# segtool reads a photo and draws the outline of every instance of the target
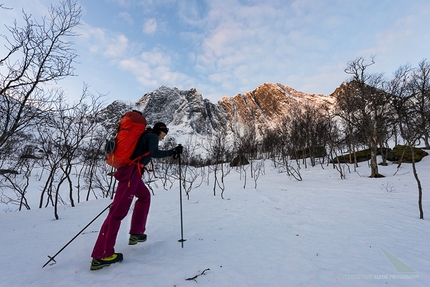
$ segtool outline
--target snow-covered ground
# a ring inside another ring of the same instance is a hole
[[[243,188],[244,180],[233,170],[226,179],[225,200],[213,195],[212,185],[204,185],[191,191],[189,200],[183,199],[185,248],[180,243],[179,191],[177,187],[170,190],[155,189],[147,228],[148,242],[128,246],[129,216],[124,220],[117,240],[116,251],[124,253],[124,261],[97,271],[90,271],[90,255],[105,213],[71,243],[56,259],[56,264],[42,267],[54,254],[109,204],[109,200],[95,200],[79,204],[75,207],[63,206],[59,209],[60,220],[54,220],[52,208],[16,212],[0,213],[2,254],[0,262],[0,286],[148,286],[152,287],[199,286],[428,286],[430,279],[430,156],[417,164],[424,191],[424,220],[419,219],[417,186],[409,164],[404,164],[395,176],[396,165],[381,166],[379,171],[387,177],[376,179],[366,178],[370,171],[366,163],[362,163],[358,173],[347,173],[347,179],[340,179],[338,172],[329,166],[301,169],[302,181],[297,181],[276,170],[266,160],[266,174],[259,177],[257,189],[248,174],[247,188]]]

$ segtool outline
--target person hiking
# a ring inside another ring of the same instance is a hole
[[[179,145],[175,148],[171,150],[159,150],[158,146],[159,141],[163,140],[169,130],[163,122],[157,122],[153,128],[145,131],[139,138],[135,149],[130,159],[132,160],[141,157],[137,164],[129,164],[118,169],[114,175],[119,183],[107,217],[102,225],[92,253],[91,270],[97,270],[114,263],[121,262],[124,256],[120,253],[115,253],[114,247],[121,222],[124,219],[128,212],[134,197],[137,197],[132,215],[129,241],[129,245],[133,245],[139,242],[145,242],[148,236],[145,234],[147,217],[149,212],[151,196],[149,190],[141,179],[143,170],[141,166],[145,166],[150,162],[151,158],[162,158],[171,156],[175,156],[182,153],[182,146]]]

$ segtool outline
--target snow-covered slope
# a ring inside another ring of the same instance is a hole
[[[279,172],[267,161],[264,175],[260,175],[256,188],[248,173],[246,188],[243,187],[245,177],[234,170],[225,179],[226,189],[224,199],[213,195],[212,182],[191,191],[189,200],[183,198],[185,248],[180,245],[179,192],[177,183],[169,191],[155,187],[147,230],[149,241],[133,246],[128,245],[129,216],[124,220],[117,239],[116,251],[124,253],[124,261],[98,271],[90,271],[90,255],[100,227],[106,215],[105,213],[56,257],[56,264],[42,268],[49,255],[53,255],[93,218],[109,204],[109,200],[96,200],[79,204],[75,207],[61,206],[61,220],[53,220],[52,209],[48,208],[20,212],[0,213],[2,257],[0,261],[0,286],[149,286],[153,287],[238,286],[427,286],[430,281],[430,250],[428,246],[430,235],[430,220],[418,220],[417,190],[410,164],[404,164],[395,176],[396,165],[381,166],[381,172],[387,177],[376,179],[367,178],[368,168],[365,163],[354,173],[347,173],[347,179],[341,180],[336,170],[320,166],[301,170],[303,181],[296,181]],[[430,177],[430,158],[426,157],[417,166],[424,190],[424,210],[426,219],[430,213]]]

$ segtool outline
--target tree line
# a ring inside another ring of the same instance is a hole
[[[351,164],[354,170],[363,159],[369,162],[370,178],[384,177],[379,172],[378,165],[386,165],[388,159],[395,161],[400,166],[405,160],[405,154],[410,154],[408,161],[412,163],[414,177],[417,183],[420,219],[424,218],[422,206],[422,187],[415,164],[418,160],[416,147],[421,146],[425,149],[430,149],[430,64],[426,59],[419,62],[417,67],[406,65],[399,67],[390,78],[385,78],[383,74],[373,74],[368,72],[370,66],[375,64],[374,56],[368,61],[361,57],[347,63],[345,73],[351,77],[338,88],[333,95],[335,104],[316,104],[308,103],[292,108],[277,127],[273,129],[263,129],[262,137],[256,138],[257,131],[254,126],[246,127],[244,132],[234,131],[232,146],[227,145],[226,131],[219,131],[208,140],[209,144],[206,148],[208,158],[202,159],[194,154],[186,154],[186,164],[196,167],[210,166],[214,178],[213,185],[214,195],[218,189],[222,195],[225,189],[223,179],[231,170],[233,164],[245,182],[247,174],[256,182],[260,174],[264,173],[264,167],[255,160],[271,160],[274,166],[283,170],[289,176],[301,181],[300,168],[319,164],[323,167],[329,165],[338,170],[341,178],[345,178]],[[392,141],[401,154],[395,154],[388,144]],[[190,143],[185,150],[193,150],[194,146]],[[376,160],[380,154],[382,162]]]
[[[422,200],[422,188],[415,165],[417,156],[415,147],[421,145],[426,149],[430,149],[429,137],[430,133],[430,64],[426,59],[419,62],[416,68],[408,64],[400,67],[396,70],[391,78],[385,78],[383,74],[375,74],[368,71],[370,66],[375,64],[374,56],[368,61],[360,57],[347,63],[345,71],[351,77],[340,86],[333,95],[336,102],[332,105],[317,105],[309,103],[294,109],[287,115],[279,126],[272,130],[267,130],[258,143],[247,135],[238,139],[236,154],[251,158],[261,157],[273,159],[274,163],[285,167],[287,172],[298,179],[302,179],[298,173],[288,161],[294,160],[297,166],[310,164],[313,166],[327,159],[339,172],[343,179],[346,173],[340,161],[340,155],[348,154],[349,159],[345,162],[353,164],[355,169],[358,163],[357,154],[363,149],[367,150],[370,169],[369,177],[374,178],[382,177],[378,169],[379,164],[386,164],[386,160],[390,155],[389,142],[394,142],[395,146],[402,144],[400,148],[402,155],[395,157],[391,156],[400,166],[406,152],[410,151],[414,177],[417,183],[418,191],[420,218],[423,219]],[[382,155],[382,163],[377,162],[377,155]]]

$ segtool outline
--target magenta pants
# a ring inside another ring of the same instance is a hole
[[[100,259],[108,257],[114,254],[114,247],[116,242],[117,234],[119,230],[121,222],[128,213],[130,207],[134,197],[138,198],[135,203],[131,221],[130,234],[143,234],[145,231],[147,218],[150,206],[151,195],[148,189],[143,182],[139,173],[135,165],[128,165],[118,169],[115,173],[115,178],[119,181],[115,196],[109,211],[109,213],[101,228],[91,256],[95,259]]]

